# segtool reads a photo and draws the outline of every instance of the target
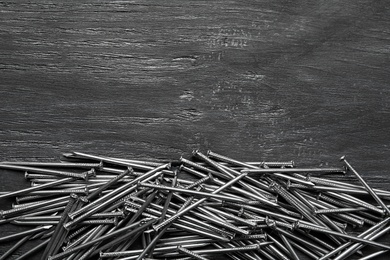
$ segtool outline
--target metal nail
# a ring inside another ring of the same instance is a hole
[[[230,223],[223,221],[221,221],[209,216],[195,212],[192,212],[192,215],[199,216],[197,217],[202,218],[215,224],[223,227],[232,231],[236,233],[239,233],[243,235],[249,235],[250,231],[242,229]]]
[[[202,256],[188,249],[181,246],[178,246],[177,249],[178,251],[187,255],[195,259],[204,260],[208,260],[208,258]]]
[[[258,194],[245,190],[242,189],[235,186],[232,186],[229,188],[243,195],[254,199],[258,201],[260,202],[258,203],[262,203],[272,207],[279,207],[275,200],[267,198],[265,198],[262,196],[258,196]],[[221,186],[225,185],[226,183],[218,179],[214,178],[214,182]],[[241,181],[240,184],[243,184]]]
[[[284,244],[281,244],[283,243],[278,241],[280,240],[278,240],[270,234],[267,235],[267,236],[269,240],[273,242],[273,246],[274,246],[280,249],[284,253],[289,255],[290,253],[290,252]],[[280,234],[276,233],[279,235],[280,238],[280,235],[283,235],[279,233]]]
[[[14,162],[8,161],[9,162],[5,161],[6,162],[1,162],[1,164],[12,165],[24,166],[41,167],[46,167],[65,168],[88,168],[86,169],[95,168],[100,168],[102,164],[98,163],[80,163],[62,162],[56,163],[58,162],[24,162],[12,161]]]
[[[226,240],[226,237],[233,237],[234,233],[229,232],[216,227],[206,223],[200,219],[197,219],[190,216],[183,216],[182,219],[177,220],[177,224],[181,224],[185,227],[192,227],[188,230],[192,232],[195,230],[199,231],[204,230],[199,233],[205,236],[215,238],[219,240]],[[158,211],[150,209],[146,210],[151,213],[155,216],[160,216],[160,212],[163,208],[159,205],[151,204],[151,206],[156,208]],[[176,213],[185,208],[188,203],[193,199],[190,198],[181,206],[177,212],[171,209],[168,209],[169,217]],[[128,205],[134,206],[139,208],[141,206],[134,203],[127,202]],[[224,237],[209,232],[207,232],[211,230],[224,236]],[[168,225],[166,224],[162,224],[163,226]],[[159,221],[160,224],[156,225],[157,226],[161,224]],[[174,227],[176,224],[174,222]]]
[[[367,210],[367,208],[361,207],[353,207],[349,208],[335,208],[321,209],[317,209],[313,212],[316,214],[335,214],[339,213],[354,212]]]
[[[159,229],[172,222],[176,219],[185,214],[185,213],[198,206],[202,203],[207,200],[207,198],[203,198],[199,200],[180,211],[178,212],[174,215],[167,219],[163,222],[158,225],[153,226],[153,229],[157,231]],[[239,175],[212,192],[210,193],[212,194],[216,194],[221,191],[232,185],[247,175],[244,173]]]
[[[147,220],[149,219],[144,219],[139,221],[125,227],[104,235],[100,237],[72,248],[67,251],[49,257],[49,260],[53,260],[60,259],[66,256],[70,255],[78,250],[86,248],[96,243],[113,237],[127,231],[127,235],[132,234],[134,234],[140,231],[145,229],[155,223],[157,219]]]
[[[340,173],[345,174],[345,169],[343,168],[331,167],[333,168],[271,168],[265,169],[261,168],[255,169],[244,169],[240,171],[242,172],[246,172],[250,175],[249,176],[253,175],[257,175],[267,173],[312,173]]]
[[[6,259],[10,256],[22,245],[32,237],[32,235],[27,235],[21,239],[5,252],[4,252],[2,256],[0,256],[0,260],[2,260]]]
[[[310,209],[307,208],[304,204],[299,201],[290,193],[278,184],[274,182],[269,186],[272,188],[281,196],[291,205],[295,207],[297,211],[303,215],[306,219],[311,221],[311,222],[319,225],[323,225],[323,223],[317,219],[311,214]]]
[[[192,190],[178,188],[161,185],[152,184],[148,183],[138,183],[137,186],[140,187],[144,187],[156,189],[161,190],[165,190],[170,191],[183,193],[195,196],[199,196],[205,198],[213,198],[221,200],[236,202],[244,202],[244,200],[235,198],[236,197],[224,196],[222,195],[203,192]]]
[[[211,173],[210,173],[205,177],[200,179],[185,187],[185,189],[191,189],[198,186],[203,183],[207,182],[209,180],[213,180],[213,177]]]
[[[131,161],[125,161],[111,158],[100,156],[92,155],[84,153],[78,152],[73,152],[73,154],[79,157],[87,159],[90,159],[103,162],[104,163],[108,163],[116,165],[134,168],[138,169],[145,170],[149,171],[154,169],[155,167],[153,166],[148,166],[144,164],[129,162]],[[162,166],[160,165],[156,167],[158,167]]]
[[[117,176],[111,179],[104,184],[96,190],[91,193],[87,196],[87,200],[90,200],[98,196],[101,192],[105,190],[109,187],[115,184],[121,179],[128,175],[132,170],[131,168],[127,168],[127,169]]]
[[[2,243],[15,240],[23,237],[37,233],[41,231],[50,229],[53,226],[48,225],[47,226],[43,226],[28,230],[17,233],[2,237],[0,237],[0,243]]]
[[[216,171],[201,165],[194,162],[181,157],[180,160],[182,164],[185,164],[179,167],[179,170],[182,171],[182,170],[190,173],[202,178],[208,176],[205,174],[192,169],[185,166],[186,165],[193,167],[195,169],[203,171],[207,173],[211,173],[212,175],[226,180],[230,178],[227,176],[226,176],[220,172]]]
[[[48,244],[50,239],[48,239],[44,241],[31,249],[18,257],[14,260],[30,259],[31,255],[33,255],[41,250]]]
[[[291,244],[293,244],[293,240],[300,244],[304,246],[304,248],[317,256],[316,258],[325,254],[328,252],[328,249],[326,249],[312,242],[302,238],[303,237],[297,236],[297,235],[293,233],[277,227],[275,227],[276,231],[281,234],[291,239],[290,241]]]
[[[295,242],[290,240],[289,243],[300,251],[313,259],[318,259],[318,255],[315,254],[310,251],[304,247]]]
[[[67,172],[63,171],[51,170],[43,168],[39,168],[24,166],[14,165],[10,165],[0,164],[0,168],[3,169],[13,170],[24,171],[53,175],[65,177],[70,177],[82,179],[87,179],[89,175],[89,171],[87,172],[79,173]]]
[[[173,195],[173,193],[171,190],[168,194],[167,199],[165,201],[164,206],[161,212],[161,217],[157,224],[161,223],[165,218],[170,203]],[[177,183],[178,175],[178,171],[175,171],[174,173],[174,177],[171,184],[171,187],[176,187]],[[151,251],[153,252],[153,248]]]
[[[12,217],[16,215],[21,215],[21,213],[31,212],[29,213],[31,213],[35,211],[45,210],[50,207],[54,208],[63,206],[67,204],[68,200],[63,198],[58,198],[56,199],[50,200],[42,202],[43,203],[38,203],[26,206],[16,208],[8,210],[4,210],[0,211],[0,218],[8,218]]]
[[[283,234],[279,233],[279,236],[283,242],[285,246],[289,252],[292,259],[294,260],[298,260],[300,259],[292,246],[290,242]]]
[[[299,221],[298,220],[295,224],[295,228],[300,228],[308,230],[316,231],[322,233],[329,234],[333,235],[338,236],[349,239],[353,241],[361,242],[362,243],[367,244],[378,247],[384,249],[390,249],[390,246],[379,243],[365,239],[358,237],[352,236],[347,234],[341,233],[331,230],[323,228],[319,228],[309,225],[304,224]]]
[[[365,256],[358,259],[359,260],[367,260],[376,258],[376,257],[386,253],[389,251],[387,250],[380,250],[382,251],[378,251]]]
[[[255,169],[259,168],[255,166],[247,163],[236,160],[233,159],[216,153],[211,151],[212,150],[208,150],[207,152],[207,156],[221,161],[226,162],[231,164],[245,167]]]
[[[202,153],[198,150],[194,150],[193,153],[193,155],[199,158],[204,161],[208,164],[212,166],[222,173],[227,176],[231,179],[234,178],[234,175],[230,172],[224,168],[219,164],[208,157]]]
[[[157,167],[150,171],[136,178],[132,181],[116,189],[94,201],[87,205],[81,209],[70,214],[69,215],[70,218],[74,218],[76,216],[82,214],[72,221],[67,224],[66,228],[70,228],[78,223],[102,209],[106,207],[112,203],[134,191],[136,188],[135,184],[141,181],[147,181],[153,179],[157,177],[161,174],[160,170],[170,166],[167,164]]]
[[[212,207],[206,206],[204,206],[204,208],[217,214],[220,215],[227,217],[229,219],[231,219],[237,221],[253,228],[254,228],[258,225],[254,222],[252,222],[234,215],[217,209]]]
[[[364,190],[364,189],[365,188],[360,185],[333,180],[323,178],[315,177],[310,176],[310,177],[306,178],[310,181],[314,183],[319,184],[326,186],[336,187],[343,188],[357,189]],[[385,190],[379,189],[373,189],[379,197],[380,196],[390,196],[390,192]]]
[[[384,213],[383,209],[380,209],[371,204],[357,198],[344,193],[326,192],[326,194],[331,196],[334,198],[344,201],[348,203],[352,203],[354,205],[361,206],[366,208],[377,213],[382,214],[380,215],[385,215],[385,211]]]
[[[0,194],[0,199],[5,198],[13,197],[15,196],[27,194],[32,193],[30,192],[41,190],[49,187],[53,187],[60,184],[64,183],[68,183],[76,179],[72,178],[65,178],[52,182],[48,183],[33,187],[31,187],[24,189],[12,192],[9,192],[5,194],[1,195]]]
[[[362,243],[355,243],[348,248],[337,256],[336,258],[335,256],[335,260],[341,260],[346,258],[347,257],[348,257],[358,250],[364,246]],[[372,241],[390,231],[390,226],[386,226],[388,227],[382,229],[380,228],[376,230],[364,237],[364,239],[366,239],[370,241]]]
[[[142,253],[143,249],[136,249],[134,250],[123,251],[107,252],[100,252],[100,258],[107,258],[120,257],[124,257],[133,256],[138,257],[139,254]],[[174,245],[172,246],[168,246],[156,247],[155,252],[160,254],[166,252],[171,252],[177,248],[177,247],[178,246]],[[192,243],[194,244],[190,244],[182,245],[182,247],[187,248],[195,248],[205,246],[209,244],[205,243]]]
[[[345,158],[345,156],[342,156],[340,160],[344,162],[349,170],[357,177],[360,182],[375,200],[380,206],[381,204],[382,210],[383,210],[387,213],[385,214],[388,215],[390,214],[390,210],[383,202],[378,196],[374,190],[370,187],[360,175],[350,164]]]
[[[54,232],[50,240],[50,241],[46,247],[42,257],[45,259],[53,252],[54,248],[54,244],[55,242],[63,232],[63,228],[62,226],[65,221],[66,221],[67,217],[67,213],[70,212],[76,202],[78,198],[79,197],[75,194],[73,193],[69,196],[69,200],[67,205],[60,219],[57,223],[58,224],[55,228]]]

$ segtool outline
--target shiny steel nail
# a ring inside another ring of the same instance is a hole
[[[172,222],[176,219],[185,214],[185,213],[198,206],[202,203],[207,200],[207,198],[203,198],[199,200],[180,211],[178,212],[174,215],[167,219],[163,222],[158,225],[154,226],[153,225],[153,229],[157,231],[159,229]],[[247,175],[244,173],[243,173],[226,183],[222,186],[210,193],[212,194],[216,194],[221,191],[232,185]]]
[[[186,159],[182,157],[181,156],[180,160],[184,165],[182,165],[178,168],[180,169],[202,178],[207,176],[207,174],[205,174],[187,167],[185,165],[187,165],[192,167],[195,169],[203,171],[207,173],[211,173],[212,175],[226,180],[230,178],[227,176],[226,176],[220,172],[214,170]]]
[[[236,160],[233,159],[219,154],[215,153],[210,150],[207,151],[207,156],[211,158],[212,158],[225,162],[229,163],[233,165],[241,166],[254,169],[259,168],[255,166],[247,163]]]
[[[232,231],[236,233],[239,233],[243,235],[249,235],[250,232],[246,230],[240,228],[230,223],[224,221],[216,220],[215,218],[202,214],[196,212],[192,212],[192,214],[198,217],[209,221],[215,224],[223,227]]]
[[[138,210],[131,218],[127,224],[132,224],[145,210],[148,207],[155,197],[157,193],[157,191],[154,191],[153,193],[148,196],[148,197]]]
[[[157,167],[167,163],[171,161],[163,160],[146,160],[128,159],[118,158],[114,157],[110,157],[106,156],[106,158],[115,160],[120,161],[131,163],[141,164],[154,167]]]
[[[167,199],[165,201],[164,206],[161,212],[161,217],[159,221],[158,220],[158,224],[162,222],[165,218],[170,203],[174,192],[170,191],[167,196]],[[174,173],[174,177],[171,184],[171,187],[176,187],[177,183],[178,175],[178,171],[175,171]]]
[[[195,259],[204,260],[208,260],[208,258],[202,256],[188,249],[181,246],[178,246],[177,249],[178,251],[187,255]]]
[[[30,259],[31,255],[33,255],[41,250],[48,244],[50,239],[48,239],[44,241],[31,249],[18,257],[14,260]]]
[[[53,196],[57,195],[61,195],[74,193],[77,194],[88,195],[89,191],[89,188],[86,186],[83,187],[85,188],[77,189],[79,188],[73,189],[64,189],[42,190],[30,192],[29,194],[34,195],[53,195]]]
[[[187,189],[191,189],[200,185],[201,184],[206,182],[210,180],[213,180],[212,174],[210,173],[205,177],[200,179],[189,185],[184,188]]]
[[[343,194],[334,192],[327,192],[325,193],[335,198],[339,199],[348,203],[352,203],[354,205],[361,206],[366,208],[370,210],[378,213],[382,215],[384,215],[385,214],[383,210],[384,209],[380,209],[371,204],[359,199],[355,197],[353,197],[347,194]]]
[[[281,244],[283,243],[278,241],[280,240],[278,240],[270,234],[267,235],[267,236],[269,240],[273,242],[273,246],[277,247],[278,248],[286,254],[290,254],[290,252],[284,244]],[[281,234],[279,233],[279,235],[283,235]]]
[[[134,191],[136,188],[135,184],[141,181],[147,181],[155,178],[161,174],[160,170],[170,166],[167,164],[156,168],[136,178],[132,181],[116,189],[94,201],[87,205],[81,209],[70,214],[69,213],[69,217],[73,218],[78,215],[83,214],[70,222],[68,222],[67,227],[68,228],[78,223],[102,209],[106,207],[110,204],[120,199]]]
[[[61,223],[60,228],[60,230],[55,240],[55,244],[54,242],[53,247],[51,250],[51,254],[55,254],[59,252],[61,246],[65,240],[69,230],[65,229],[63,225]],[[86,202],[83,199],[83,197],[78,197],[70,208],[69,212],[76,210],[82,206]],[[69,220],[68,213],[67,211],[63,219],[65,219],[63,223],[65,223]]]
[[[337,208],[333,205],[334,204],[336,205],[339,204],[340,206],[345,207],[346,205],[342,203],[338,203],[340,202],[332,198],[319,193],[318,197],[323,199],[327,201],[311,200],[311,201],[314,205],[322,209],[333,208]],[[333,215],[334,218],[339,219],[346,222],[346,223],[350,224],[354,227],[355,226],[359,226],[360,228],[363,224],[364,226],[364,221],[360,218],[353,217],[353,216],[342,213],[338,213],[340,214]],[[339,224],[338,226],[342,228]],[[329,201],[330,203],[327,202]],[[333,204],[329,204],[332,203],[333,203]]]
[[[138,256],[141,252],[142,254],[143,249],[136,249],[132,250],[123,251],[109,252],[101,252],[100,254],[100,258],[126,257],[131,256]],[[173,246],[168,246],[156,247],[155,252],[160,254],[166,252],[170,252],[174,251],[177,247],[176,245],[171,245]],[[184,245],[181,247],[188,248],[193,248],[202,247],[208,245],[207,243],[195,243],[191,244]]]
[[[197,234],[201,234],[205,236],[215,238],[219,240],[225,240],[225,237],[233,237],[234,233],[229,232],[208,224],[201,220],[188,216],[183,216],[183,219],[176,220],[178,222],[173,223],[175,227],[179,223],[183,227],[191,228],[188,230]],[[155,216],[160,216],[160,212],[162,208],[160,205],[151,204],[151,206],[157,208],[158,210],[149,209],[146,210],[151,213]],[[173,209],[168,209],[169,217],[175,214],[186,207],[186,203],[184,203],[176,213]],[[138,208],[141,206],[131,202],[127,202],[127,204]],[[225,236],[221,238],[220,236],[207,231],[211,230],[221,235]],[[164,225],[168,224],[161,224],[160,222],[155,226]],[[191,201],[191,197],[190,199],[185,202]],[[204,232],[200,231],[204,229]],[[195,233],[199,231],[201,233]]]
[[[375,200],[382,208],[386,213],[386,215],[388,215],[390,214],[390,210],[383,202],[378,196],[375,192],[365,181],[360,175],[350,164],[345,158],[345,156],[342,156],[340,160],[344,162],[349,170],[357,177],[360,182]]]
[[[267,173],[318,173],[340,173],[345,174],[345,170],[346,169],[342,168],[332,167],[334,168],[269,168],[265,169],[261,168],[255,169],[244,169],[240,171],[242,172],[246,172],[250,175],[255,175]]]
[[[275,227],[276,231],[295,241],[296,241],[300,244],[304,245],[304,248],[313,253],[317,256],[316,258],[325,254],[328,252],[328,249],[326,249],[307,240],[293,233],[277,227]],[[290,240],[290,243],[293,244],[293,241]]]
[[[290,242],[283,234],[279,233],[279,236],[283,242],[285,246],[289,252],[292,259],[294,260],[298,260],[300,259],[292,246]]]
[[[269,249],[268,250],[272,255],[276,255],[277,257],[278,258],[282,260],[290,260],[289,258],[274,246],[272,245],[268,245],[265,249],[265,250]]]
[[[50,260],[62,259],[63,257],[68,256],[79,250],[83,249],[95,244],[96,243],[116,236],[124,232],[128,232],[127,235],[132,234],[134,234],[140,231],[145,229],[154,223],[158,219],[148,220],[144,219],[134,223],[125,227],[112,232],[101,236],[95,239],[72,248],[67,251],[58,254],[53,256],[50,256],[49,259]]]
[[[144,164],[129,162],[131,161],[126,161],[115,159],[110,158],[101,156],[92,155],[84,153],[77,152],[73,152],[73,154],[79,157],[83,158],[90,159],[103,162],[104,163],[108,163],[116,165],[134,168],[138,169],[145,170],[149,171],[154,169],[155,167],[151,166],[148,166]],[[159,167],[162,165],[160,165],[156,167]]]
[[[45,225],[47,226],[43,226],[28,230],[13,234],[2,237],[0,237],[0,243],[2,243],[15,240],[29,235],[34,234],[41,231],[50,229],[53,226],[49,225]]]
[[[312,215],[309,209],[305,208],[304,205],[299,203],[298,200],[294,197],[286,190],[278,184],[274,182],[269,186],[272,188],[281,196],[291,205],[295,207],[297,211],[303,215],[306,219],[311,221],[313,223],[321,225],[321,222],[313,216]]]
[[[354,212],[367,210],[366,208],[362,207],[353,207],[349,208],[337,208],[321,209],[317,209],[313,212],[316,214],[335,214],[339,213]]]
[[[204,208],[215,213],[219,215],[221,215],[228,218],[239,222],[254,228],[255,226],[256,228],[257,224],[253,222],[247,220],[234,215],[208,206],[204,206]]]
[[[347,257],[348,257],[358,250],[364,246],[362,243],[355,243],[348,248],[337,256],[336,258],[335,256],[335,260],[341,260],[346,258]],[[389,226],[383,229],[378,229],[374,231],[370,234],[364,237],[368,240],[371,241],[372,241],[390,231],[390,226]]]
[[[357,189],[364,190],[364,189],[365,188],[360,185],[338,181],[323,178],[315,177],[309,176],[311,177],[306,178],[310,181],[317,184],[321,184],[321,185],[334,187],[345,188]],[[379,197],[380,196],[390,196],[390,192],[385,190],[379,189],[373,189]]]
[[[87,196],[87,200],[90,200],[94,198],[100,194],[101,192],[105,190],[109,187],[113,185],[130,173],[132,170],[131,168],[127,168],[127,169],[117,176],[113,178],[108,181],[103,185],[96,190],[91,193]]]
[[[219,240],[208,238],[204,238],[200,236],[196,235],[193,235],[189,236],[194,238],[190,239],[186,239],[183,237],[181,241],[174,240],[172,241],[161,241],[164,239],[160,239],[156,245],[156,248],[160,247],[171,246],[176,246],[189,244],[206,243],[216,242]]]
[[[82,179],[87,179],[89,173],[87,172],[79,173],[67,172],[63,171],[51,170],[43,168],[39,168],[24,166],[14,165],[10,165],[0,164],[0,168],[5,169],[11,170],[26,171],[30,172],[46,174],[59,176],[68,177],[72,177]]]
[[[76,246],[80,244],[88,237],[97,229],[97,227],[93,227],[93,228],[87,231],[83,234],[81,235],[71,242],[70,241],[69,236],[64,240],[67,241],[67,245],[62,247],[62,250],[65,251],[69,250],[71,248]],[[83,227],[85,228],[89,228],[91,227],[85,226]],[[81,229],[82,228],[78,229],[81,230]],[[83,229],[82,233],[84,231]]]
[[[291,189],[291,193],[299,199],[303,204],[307,206],[311,213],[315,212],[317,209],[308,199],[299,192],[298,191],[293,189],[292,191]],[[345,229],[340,228],[335,222],[326,216],[320,215],[321,216],[317,216],[320,221],[330,228],[339,232],[344,233],[346,233],[344,231]],[[331,236],[330,238],[336,242],[336,244],[339,244],[339,240]]]
[[[324,191],[337,192],[349,194],[364,195],[369,195],[369,192],[363,189],[359,189],[347,187],[339,187],[319,186],[320,185],[312,186],[308,186],[306,187],[302,186],[298,186],[294,184],[291,184],[290,187],[312,190],[317,191]],[[385,193],[379,193],[378,191],[377,195],[385,198],[389,196],[389,194]]]
[[[225,204],[240,208],[247,209],[253,212],[261,214],[265,216],[270,216],[275,217],[280,219],[284,219],[291,222],[295,222],[296,221],[300,219],[296,218],[286,215],[277,213],[277,212],[269,210],[264,209],[259,207],[255,207],[243,204],[239,204],[230,202],[225,202]]]
[[[62,198],[57,198],[59,199],[55,199],[34,204],[23,207],[16,208],[8,210],[0,210],[0,218],[8,218],[16,215],[20,215],[21,213],[32,212],[34,211],[32,210],[45,210],[49,207],[54,207],[52,208],[63,206],[67,204],[67,200]]]
[[[183,193],[195,196],[199,196],[205,198],[213,198],[221,200],[236,202],[245,202],[241,199],[238,199],[234,197],[225,196],[217,194],[211,194],[209,193],[192,190],[177,188],[161,185],[152,184],[148,183],[138,183],[137,186],[140,187],[146,187],[161,190],[165,190],[170,191]]]
[[[0,199],[5,198],[13,197],[15,196],[27,194],[32,193],[30,192],[41,190],[49,187],[53,187],[60,184],[70,182],[74,180],[74,178],[66,178],[58,180],[48,183],[33,187],[31,187],[24,189],[12,192],[9,192],[5,194],[1,195],[0,194]]]
[[[376,258],[376,257],[386,253],[389,251],[387,250],[380,250],[382,251],[378,251],[373,253],[360,258],[357,260],[367,260]]]
[[[270,176],[277,178],[288,180],[288,181],[297,183],[305,185],[311,187],[313,187],[315,184],[309,181],[296,178],[292,176],[280,173],[272,173]]]
[[[230,188],[235,191],[245,196],[252,198],[256,200],[260,203],[273,207],[280,207],[276,202],[276,201],[271,199],[262,197],[263,196],[258,196],[258,195],[242,189],[235,186],[231,186]],[[222,186],[226,183],[218,179],[214,179],[215,183]],[[248,200],[246,203],[249,204]]]
[[[4,260],[8,258],[10,256],[22,245],[29,240],[32,236],[33,235],[27,235],[21,239],[5,252],[4,252],[2,256],[0,256],[0,260]]]
[[[8,223],[14,220],[17,220],[24,217],[33,216],[43,215],[56,212],[61,211],[66,208],[63,206],[58,207],[54,205],[50,205],[41,208],[30,210],[29,213],[17,215],[17,216],[10,217],[6,219],[1,219],[0,221],[0,225],[3,224]]]
[[[109,229],[109,226],[105,225],[101,225],[97,227],[82,243],[87,243],[102,236],[102,234],[111,232],[116,229],[114,228]],[[72,253],[71,256],[67,258],[70,259],[68,258],[80,259],[84,259],[91,255],[92,253],[96,248],[98,246],[102,243],[101,242],[102,241],[97,242],[93,245],[88,248],[90,249],[79,250],[79,252]]]
[[[88,169],[93,168],[97,168],[101,167],[101,163],[78,163],[62,162],[56,163],[58,162],[20,162],[14,161],[16,162],[1,162],[1,164],[12,165],[26,166],[39,167],[47,167],[66,168],[86,168]]]
[[[65,209],[60,219],[57,223],[58,225],[56,226],[53,234],[50,241],[46,247],[42,257],[45,259],[53,252],[54,248],[54,244],[55,242],[62,233],[63,232],[63,228],[62,226],[65,221],[66,221],[67,217],[67,212],[68,214],[73,207],[74,203],[75,204],[78,197],[76,194],[72,194],[69,196],[69,200]]]
[[[290,244],[296,248],[300,251],[308,256],[312,259],[316,260],[318,259],[318,255],[315,254],[310,251],[304,247],[293,241],[290,241]]]
[[[299,221],[298,220],[295,224],[295,228],[300,228],[308,230],[316,231],[321,233],[333,235],[338,236],[349,239],[353,241],[360,242],[366,244],[367,244],[378,247],[384,249],[390,249],[390,246],[379,243],[365,239],[358,237],[352,236],[347,234],[336,232],[335,231],[323,228],[319,228],[309,225],[303,224]]]
[[[29,207],[35,205],[40,205],[47,202],[52,202],[54,203],[60,201],[68,201],[69,199],[69,195],[65,194],[60,197],[52,198],[45,196],[44,195],[43,200],[41,197],[41,200],[30,202],[19,204],[12,204],[12,208],[15,209]]]
[[[227,176],[231,179],[234,178],[234,175],[228,171],[216,162],[211,159],[202,153],[198,150],[194,150],[193,153],[193,155],[199,158],[215,168],[219,171],[223,173],[223,174]]]
[[[134,185],[140,180],[147,179],[155,174],[156,175],[155,177],[160,174],[156,174],[160,169],[161,168],[155,169],[147,173],[143,176],[138,177],[130,182],[116,189],[108,194],[107,194],[92,202],[81,209],[78,210],[68,215],[72,219],[77,216],[81,214],[90,210],[96,209],[96,207],[100,204],[105,203],[107,204],[115,201],[126,195],[130,193],[135,189]],[[129,169],[130,173],[133,170]],[[109,202],[107,203],[107,199]],[[105,206],[105,204],[102,205]],[[97,209],[96,212],[98,211]]]
[[[264,217],[261,217],[256,215],[250,214],[246,212],[242,212],[242,215],[248,217],[248,218],[252,218],[251,221],[257,222],[257,227],[261,226],[258,224],[261,223],[267,227],[274,226],[278,227],[282,227],[286,229],[291,230],[293,229],[293,225],[287,222],[279,221],[280,220],[269,219],[268,216]]]
[[[330,250],[334,250],[335,248],[335,247],[331,245],[327,242],[321,237],[318,237],[314,235],[311,233],[307,232],[303,230],[294,230],[296,231],[304,237],[309,239],[313,242],[316,243],[322,247],[322,248]]]

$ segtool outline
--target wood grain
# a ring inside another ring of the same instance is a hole
[[[212,150],[238,159],[249,160],[294,160],[299,165],[339,165],[338,158],[345,153],[353,165],[375,186],[387,188],[390,150],[390,98],[389,77],[390,7],[387,1],[268,1],[177,1],[86,1],[0,1],[0,160],[56,160],[62,152],[79,151],[131,158],[161,158],[176,159],[183,155],[188,157],[193,149]],[[27,184],[20,181],[22,177],[8,178],[12,173],[0,172],[1,191],[15,189]],[[0,244],[0,254],[5,249]]]

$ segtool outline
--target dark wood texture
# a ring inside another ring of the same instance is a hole
[[[389,188],[388,176],[390,149],[390,77],[390,6],[388,1],[373,0],[345,1],[250,1],[93,1],[0,1],[0,160],[57,160],[62,152],[78,151],[129,158],[160,158],[177,159],[182,155],[188,157],[193,149],[212,150],[238,159],[249,160],[294,160],[299,165],[339,165],[338,158],[345,154],[358,171],[375,187]],[[6,191],[27,186],[20,174],[0,171],[0,191]],[[1,234],[13,231],[0,226]],[[0,255],[5,248],[0,244]]]

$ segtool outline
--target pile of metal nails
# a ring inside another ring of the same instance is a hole
[[[64,160],[58,163],[44,162],[0,162],[0,169],[22,171],[31,183],[31,187],[13,192],[1,192],[0,198],[17,197],[12,209],[0,211],[0,224],[9,224],[31,226],[29,230],[1,237],[0,242],[17,241],[0,259],[7,259],[23,244],[30,240],[39,239],[41,243],[16,259],[27,259],[34,254],[40,254],[40,259],[177,259],[339,259],[346,259],[352,255],[361,259],[369,259],[386,254],[390,246],[376,241],[390,230],[389,207],[382,201],[390,199],[390,191],[371,188],[343,157],[343,167],[321,168],[298,168],[291,162],[243,162],[209,151],[205,154],[196,149],[191,160],[183,158],[174,162],[130,160],[75,152],[63,155]],[[354,176],[355,182],[335,180],[332,176],[342,176],[346,174]],[[371,249],[369,255],[361,256],[366,251],[361,249],[367,246]]]

